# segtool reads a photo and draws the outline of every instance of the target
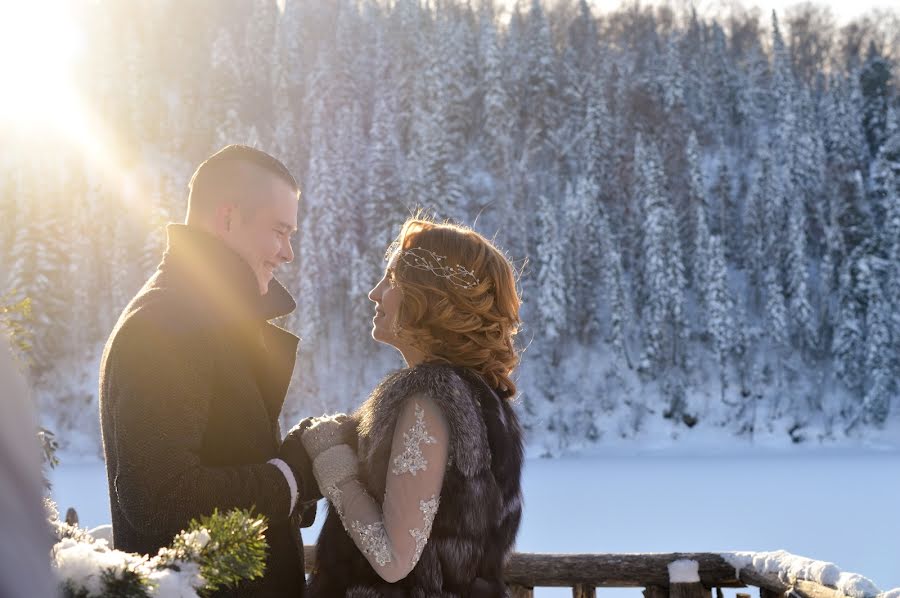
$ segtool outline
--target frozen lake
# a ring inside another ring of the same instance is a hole
[[[882,591],[900,586],[900,452],[869,453],[840,450],[805,452],[731,456],[609,456],[527,460],[524,475],[525,510],[516,548],[529,552],[586,552],[767,551],[780,549],[811,558],[834,562],[843,570],[868,576]],[[52,473],[53,495],[63,513],[67,506],[76,506],[83,525],[89,527],[109,522],[107,491],[104,466],[96,461],[63,460],[62,465]],[[640,590],[600,590],[600,596],[639,598]],[[322,522],[321,509],[315,525],[303,533],[306,544],[312,543]],[[571,595],[567,590],[558,589],[535,592],[542,597]]]

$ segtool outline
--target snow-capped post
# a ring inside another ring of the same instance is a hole
[[[699,573],[699,565],[698,561],[690,559],[680,559],[668,563],[669,583],[669,598],[711,598],[711,591],[701,584]]]

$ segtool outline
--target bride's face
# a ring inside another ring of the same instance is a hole
[[[400,349],[394,330],[402,299],[402,291],[393,283],[394,270],[397,260],[396,252],[390,259],[382,278],[374,288],[368,293],[368,298],[375,303],[375,315],[373,319],[372,337],[377,341],[388,344]]]

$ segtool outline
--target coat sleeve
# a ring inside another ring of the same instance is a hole
[[[383,501],[379,505],[356,477],[324,490],[350,536],[375,570],[384,580],[393,583],[407,576],[416,565],[430,536],[433,521],[437,513],[445,469],[448,461],[449,430],[446,418],[435,402],[425,394],[416,394],[406,400],[400,411],[394,432]]]
[[[122,342],[114,345],[106,359],[105,374],[115,432],[106,442],[113,442],[117,458],[114,485],[115,496],[125,516],[134,527],[144,533],[177,533],[194,517],[210,514],[214,509],[249,508],[271,520],[287,519],[290,508],[290,491],[282,473],[275,465],[264,463],[214,468],[204,464],[200,457],[212,390],[212,360],[198,335],[164,330],[141,323],[126,331]]]

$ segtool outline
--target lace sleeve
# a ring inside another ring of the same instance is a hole
[[[449,431],[446,419],[434,401],[424,395],[415,395],[407,400],[400,412],[394,433],[387,475],[385,496],[381,506],[368,494],[362,485],[355,477],[326,492],[348,532],[377,573],[388,582],[395,582],[406,577],[418,561],[428,540],[437,510],[448,456]]]

